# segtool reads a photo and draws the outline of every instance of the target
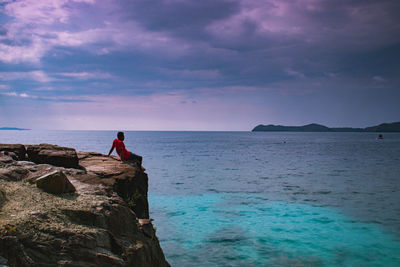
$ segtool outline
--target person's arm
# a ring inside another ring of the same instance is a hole
[[[115,147],[114,146],[114,142],[108,154],[109,157],[110,155],[113,151]]]

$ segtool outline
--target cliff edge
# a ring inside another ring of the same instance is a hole
[[[149,212],[147,196],[148,184],[147,174],[143,172],[133,164],[129,165],[120,161],[115,157],[108,157],[99,153],[81,152],[69,148],[46,144],[36,145],[20,145],[0,144],[0,264],[12,266],[169,266],[165,258],[149,216]]]

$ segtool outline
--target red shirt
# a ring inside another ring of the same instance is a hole
[[[127,160],[129,158],[130,154],[131,153],[127,150],[126,149],[123,141],[116,139],[115,139],[112,146],[115,147],[118,154],[119,155],[121,156],[121,153],[123,153],[122,156],[123,160]]]

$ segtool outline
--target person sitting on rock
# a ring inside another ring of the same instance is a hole
[[[122,132],[118,132],[117,137],[117,139],[114,139],[112,146],[108,154],[109,157],[113,151],[115,147],[117,153],[120,157],[121,161],[131,161],[136,162],[143,172],[145,169],[142,165],[142,157],[131,152],[126,149],[123,140],[124,142],[124,133]]]

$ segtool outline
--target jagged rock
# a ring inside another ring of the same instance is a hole
[[[168,266],[151,222],[148,218],[147,185],[148,179],[147,174],[136,168],[123,163],[115,157],[109,157],[96,153],[78,152],[80,169],[59,167],[52,165],[12,160],[2,164],[0,170],[6,170],[10,173],[16,173],[15,169],[24,170],[23,180],[0,176],[0,192],[4,193],[7,199],[2,205],[0,215],[0,256],[8,260],[9,266],[149,266]],[[75,194],[53,195],[37,189],[35,185],[25,182],[41,180],[37,177],[57,171],[64,174],[76,189]],[[5,228],[6,224],[11,227]]]
[[[3,151],[12,152],[16,154],[18,158],[18,160],[25,160],[26,158],[26,150],[24,145],[20,144],[0,144],[0,151]]]
[[[39,145],[31,145],[27,146],[27,152],[29,160],[34,162],[38,164],[50,164],[56,166],[64,167],[69,168],[79,168],[79,161],[75,149],[48,144],[41,144]]]
[[[76,190],[75,188],[68,179],[62,171],[57,170],[51,173],[45,175],[37,179],[36,178],[36,183],[37,187],[42,189],[47,192],[57,194],[75,192]]]
[[[79,161],[81,166],[86,170],[86,174],[74,176],[78,179],[87,183],[97,184],[99,183],[115,192],[126,202],[139,218],[149,218],[148,201],[147,195],[148,189],[148,175],[136,167],[123,163],[115,157],[105,157],[104,155],[92,153],[78,152]]]
[[[139,225],[139,229],[146,235],[151,238],[154,238],[155,234],[155,231],[153,226],[151,222],[152,219],[139,219],[138,221]]]

